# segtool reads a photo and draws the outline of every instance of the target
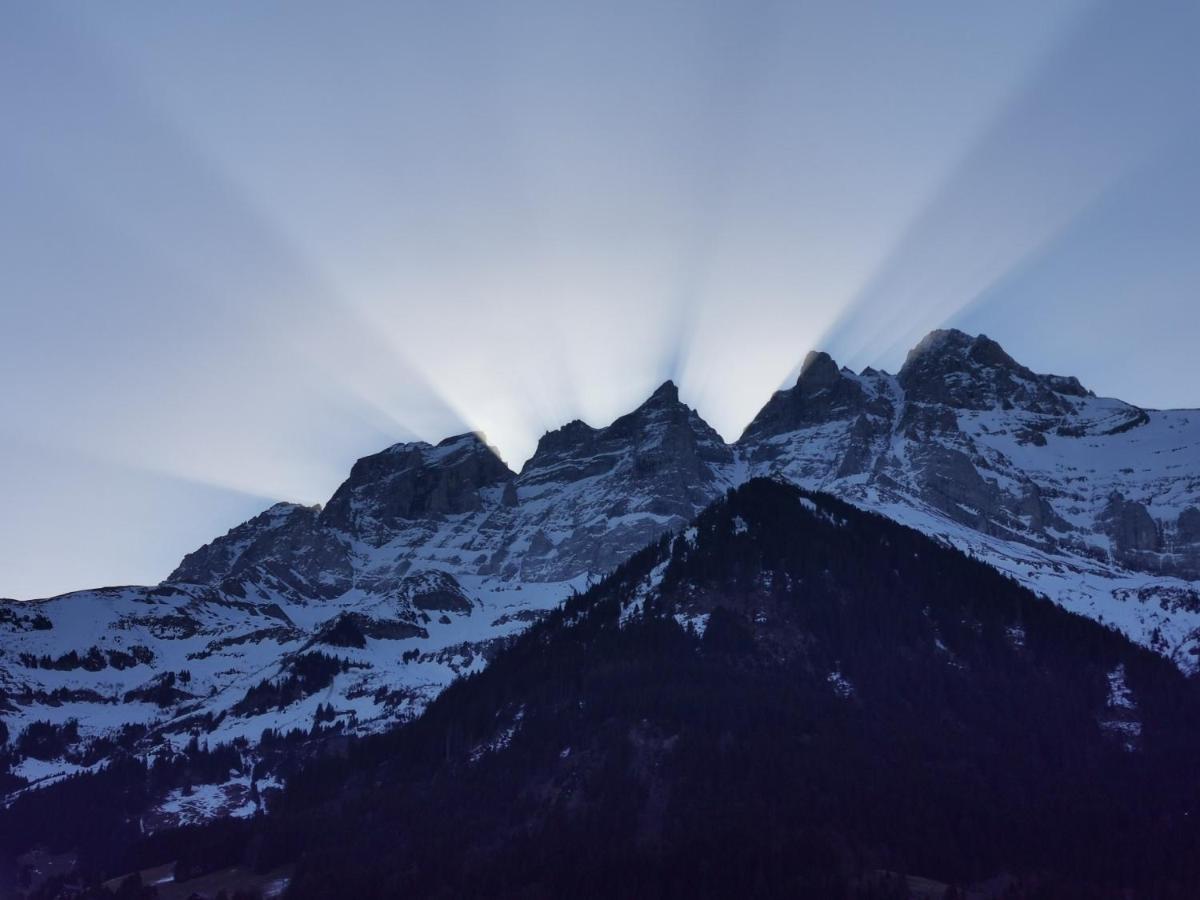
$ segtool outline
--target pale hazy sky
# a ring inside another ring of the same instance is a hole
[[[103,584],[159,581],[184,553],[278,499],[324,502],[358,457],[394,442],[480,428],[517,469],[545,430],[577,416],[598,425],[633,407],[666,377],[730,440],[813,347],[848,363],[897,369],[909,344],[940,324],[987,332],[1033,368],[1078,375],[1090,388],[1148,406],[1200,406],[1200,90],[1200,3],[1045,1],[999,3],[575,3],[81,2],[0,2],[0,596],[32,597]]]

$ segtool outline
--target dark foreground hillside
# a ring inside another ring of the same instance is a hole
[[[453,684],[416,723],[307,764],[266,818],[129,841],[110,850],[127,869],[175,860],[184,874],[242,863],[266,872],[294,862],[290,897],[905,897],[906,888],[882,872],[917,875],[979,891],[978,897],[1192,897],[1200,895],[1200,705],[1194,685],[1163,659],[1026,591],[985,566],[890,521],[781,483],[757,479],[708,508],[685,535],[655,544],[527,633],[480,674]]]

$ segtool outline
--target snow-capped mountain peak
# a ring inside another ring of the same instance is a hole
[[[200,727],[217,740],[258,739],[265,729],[309,728],[318,712],[356,731],[375,731],[414,714],[455,676],[482,667],[493,649],[553,606],[667,531],[683,529],[711,501],[752,476],[768,475],[839,495],[966,550],[1075,611],[1101,619],[1192,670],[1200,642],[1200,411],[1149,411],[1089,393],[1073,378],[1037,374],[1015,361],[993,340],[948,330],[934,332],[913,349],[898,375],[868,368],[856,375],[822,352],[809,353],[794,385],[773,395],[735,444],[726,444],[668,381],[631,412],[600,428],[576,420],[544,435],[518,475],[475,433],[393,446],[359,460],[323,508],[279,503],[185,557],[163,585],[89,591],[26,604],[0,603],[6,653],[0,662],[9,734],[19,735],[35,721],[80,721],[75,748],[49,759],[26,758],[16,772],[31,779],[91,764],[88,747],[141,728],[156,741],[182,741]],[[310,682],[299,677],[312,653],[335,655],[346,666]]]

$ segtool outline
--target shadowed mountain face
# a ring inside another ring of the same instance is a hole
[[[146,839],[132,833],[123,852],[127,867],[175,859],[184,873],[241,865],[271,872],[295,861],[290,897],[729,897],[906,897],[879,872],[898,872],[979,889],[967,896],[1044,897],[1190,896],[1200,883],[1196,720],[1200,707],[1196,686],[1164,658],[1017,585],[994,569],[878,515],[778,481],[754,479],[712,504],[680,535],[660,539],[516,639],[484,672],[450,686],[416,722],[307,763],[272,800],[268,817]],[[0,819],[0,831],[39,821],[28,798]],[[80,800],[64,788],[45,791],[65,808]],[[108,775],[108,792],[140,776],[135,772]]]
[[[378,546],[411,521],[476,512],[484,507],[483,490],[511,481],[513,474],[477,434],[467,434],[445,439],[435,447],[419,444],[396,445],[380,453],[359,460],[321,513],[321,525]]]
[[[845,377],[828,354],[821,352],[810,352],[806,358],[795,386],[791,389],[776,392],[745,430],[739,442],[742,446],[753,447],[778,435],[792,433],[800,429],[838,421],[852,421],[872,408],[874,398],[856,379]],[[876,403],[876,414],[883,415],[887,410]]]
[[[977,557],[1069,609],[1114,626],[1192,671],[1200,628],[1200,411],[1148,411],[1090,394],[1073,378],[1033,373],[987,338],[939,330],[914,347],[899,374],[841,369],[827,354],[810,354],[795,385],[774,395],[736,443],[727,445],[666,383],[636,410],[601,429],[575,421],[545,435],[519,474],[510,470],[477,434],[395,446],[359,461],[324,509],[279,504],[192,553],[161,586],[104,589],[0,608],[5,725],[14,742],[6,759],[11,786],[59,776],[106,755],[118,737],[132,750],[182,745],[199,729],[215,744],[334,722],[348,733],[373,733],[413,717],[456,676],[478,671],[529,624],[666,532],[681,530],[710,502],[754,475],[771,476],[883,513]],[[307,657],[333,646],[349,666],[325,679],[301,679]],[[36,722],[61,723],[74,717],[80,724],[68,741],[19,741]]]
[[[654,545],[534,629],[478,678],[447,692],[415,726],[370,746],[354,764],[317,767],[299,779],[276,819],[289,838],[308,817],[321,853],[302,853],[292,895],[315,898],[345,888],[366,897],[406,890],[417,896],[799,896],[886,896],[871,879],[881,869],[1009,891],[1008,896],[1105,896],[1125,888],[1152,897],[1200,884],[1193,857],[1200,825],[1189,821],[1198,786],[1190,761],[1200,746],[1193,724],[1200,697],[1171,664],[1094,623],[1040,599],[983,565],[892,522],[779,482],[753,480],[708,508],[682,536]],[[334,815],[335,848],[325,841],[326,815]],[[263,840],[270,847],[277,826],[268,820]]]
[[[337,547],[348,566],[368,569],[369,576],[410,566],[452,567],[454,574],[496,576],[507,581],[558,582],[605,572],[667,528],[680,527],[725,487],[735,453],[693,410],[680,403],[676,387],[668,381],[635,411],[598,430],[578,421],[545,435],[519,475],[513,473],[475,433],[448,438],[438,445],[401,444],[359,461],[322,511],[306,511],[303,524],[294,506],[295,528],[316,527],[317,535],[303,535],[294,547],[287,533],[276,528],[282,513],[249,522],[188,557],[168,581],[214,584],[243,574],[255,564],[299,560],[303,571],[310,568],[302,557],[309,543],[326,547],[329,572],[337,571]],[[295,591],[298,602],[330,589],[328,578],[317,592]],[[370,577],[372,592],[387,589],[379,577]],[[348,590],[355,584],[337,579],[332,589]],[[312,577],[320,582],[319,566]]]
[[[1052,416],[1067,416],[1076,410],[1067,397],[1085,398],[1089,395],[1076,379],[1050,375],[1037,375],[1011,358],[1000,345],[985,336],[972,337],[955,330],[934,331],[909,352],[897,378],[912,402],[940,404],[967,410],[1016,410]]]

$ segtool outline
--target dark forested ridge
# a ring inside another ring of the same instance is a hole
[[[314,759],[293,776],[269,816],[127,842],[112,853],[106,875],[176,859],[187,873],[241,863],[266,871],[295,862],[290,897],[840,897],[905,896],[905,887],[878,873],[907,873],[1014,897],[1194,897],[1200,889],[1197,688],[1165,660],[1096,623],[1063,611],[981,564],[885,519],[778,482],[756,479],[709,507],[685,534],[659,541],[525,633],[483,672],[454,683],[412,724]],[[81,811],[105,793],[74,788]],[[15,835],[11,809],[0,826]]]

